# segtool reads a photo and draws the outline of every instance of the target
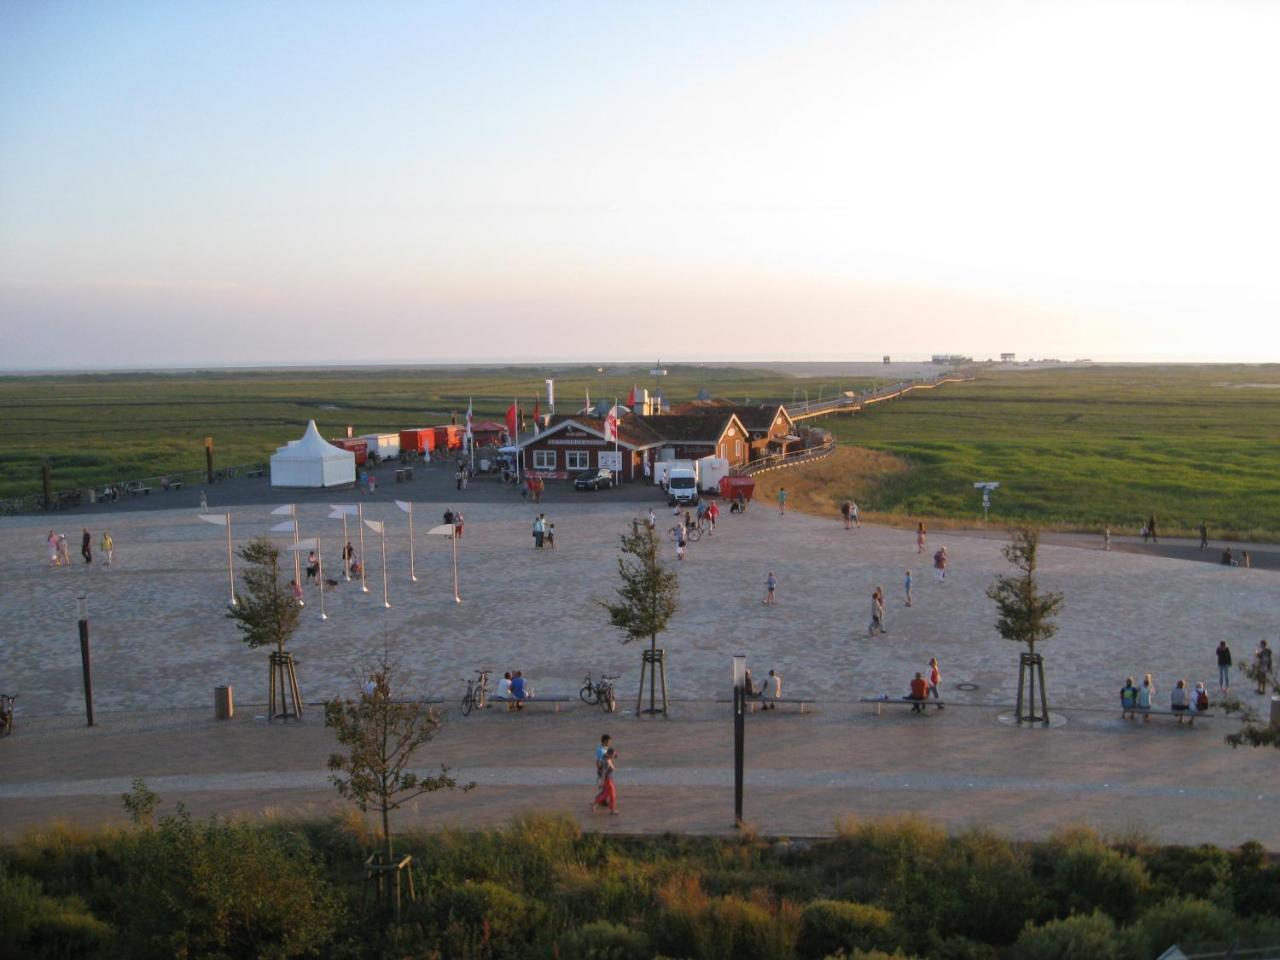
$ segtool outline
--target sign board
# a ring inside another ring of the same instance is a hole
[[[620,473],[622,469],[622,455],[621,451],[602,451],[597,452],[599,467],[610,469],[616,473]]]

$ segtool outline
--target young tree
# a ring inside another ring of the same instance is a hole
[[[272,653],[269,687],[270,714],[275,712],[277,682],[280,688],[280,702],[285,716],[289,715],[287,704],[291,696],[294,702],[293,716],[301,715],[301,704],[292,656],[285,651],[285,645],[297,629],[300,611],[280,568],[281,550],[266,537],[256,537],[238,552],[245,565],[240,576],[243,582],[239,597],[240,602],[226,614],[241,632],[243,641],[251,648],[274,645],[277,649]]]
[[[395,907],[398,918],[400,869],[395,860],[390,813],[423,794],[459,786],[443,764],[436,776],[418,776],[410,766],[417,750],[433,738],[441,723],[437,713],[420,701],[392,699],[399,680],[399,670],[385,650],[367,673],[368,683],[361,679],[358,697],[328,701],[325,708],[325,722],[346,752],[331,754],[328,763],[332,780],[340,795],[353,801],[363,813],[373,808],[381,817],[383,847],[380,866],[386,870],[395,869]],[[464,792],[475,787],[473,782],[462,786]]]
[[[1004,548],[1004,555],[1017,571],[1015,575],[998,577],[986,593],[996,604],[998,615],[996,627],[1001,636],[1012,642],[1026,645],[1027,652],[1020,654],[1020,669],[1016,713],[1019,721],[1039,722],[1049,720],[1044,684],[1042,656],[1035,651],[1036,644],[1050,639],[1058,630],[1053,620],[1063,604],[1063,594],[1038,591],[1036,577],[1039,536],[1037,531],[1024,527],[1013,532],[1012,542]],[[1036,678],[1040,680],[1040,700],[1044,715],[1035,714]],[[1028,712],[1024,714],[1023,708],[1024,676],[1029,678]]]
[[[678,579],[675,573],[663,567],[658,558],[660,540],[655,529],[637,519],[632,521],[631,533],[621,534],[621,556],[617,562],[621,584],[617,590],[618,602],[598,601],[608,613],[611,625],[624,632],[624,643],[648,638],[651,646],[643,661],[640,693],[637,703],[637,714],[643,697],[644,667],[648,667],[650,696],[649,713],[656,713],[656,670],[661,670],[663,682],[663,702],[662,713],[666,714],[665,667],[656,645],[657,635],[665,630],[676,609]]]
[[[1256,747],[1270,746],[1280,750],[1280,724],[1271,723],[1269,718],[1263,716],[1249,704],[1234,695],[1221,703],[1224,712],[1240,714],[1241,725],[1239,730],[1225,737],[1225,741],[1234,748],[1246,745]],[[1261,693],[1269,689],[1274,692],[1280,692],[1280,670],[1275,669],[1274,662],[1270,670],[1258,663],[1244,663],[1240,665],[1241,672],[1256,683]],[[1266,705],[1274,710],[1273,701]]]

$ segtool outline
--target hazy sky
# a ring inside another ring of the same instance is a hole
[[[1015,351],[1022,355],[1280,360],[1280,3],[1256,2],[789,2],[263,2],[4,0],[0,12],[0,368],[386,360],[848,358]]]

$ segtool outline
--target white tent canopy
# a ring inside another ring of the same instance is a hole
[[[355,454],[328,443],[318,431],[315,422],[311,419],[302,438],[278,449],[270,459],[272,487],[317,488],[350,485],[355,483]]]

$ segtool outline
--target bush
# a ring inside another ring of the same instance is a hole
[[[658,891],[662,912],[656,927],[659,948],[666,954],[706,960],[784,960],[793,956],[800,925],[800,911],[786,901],[774,903],[760,891],[749,900],[735,895],[713,898],[705,894],[696,876],[681,875],[671,880]]]
[[[1232,905],[1231,890],[1232,861],[1230,853],[1215,847],[1204,845],[1191,848],[1168,847],[1150,850],[1144,858],[1157,891],[1156,897],[1161,900],[1177,897],[1186,897],[1203,899],[1229,909]]]
[[[631,930],[626,927],[605,922],[596,922],[581,927],[571,932],[560,940],[558,956],[562,960],[649,960],[652,956],[647,936],[641,932]]]
[[[1088,915],[1077,915],[1049,922],[1041,926],[1028,924],[1016,942],[1010,955],[1010,960],[1119,960],[1121,953],[1114,920],[1100,910]]]
[[[1060,837],[1046,847],[1044,853],[1052,858],[1051,869],[1052,875],[1051,896],[1063,914],[1090,913],[1098,909],[1104,910],[1120,923],[1130,922],[1137,913],[1141,900],[1152,884],[1143,861],[1106,846],[1092,831],[1074,831]]]
[[[60,899],[44,896],[39,882],[29,877],[11,876],[7,870],[0,870],[0,944],[13,955],[39,960],[57,958],[61,960],[96,956],[111,941],[113,933],[110,927],[92,915],[82,901],[75,897]]]
[[[543,922],[544,912],[541,905],[493,881],[465,882],[444,891],[440,903],[443,914],[441,946],[444,956],[461,960],[502,960],[525,957]]]
[[[1232,913],[1203,899],[1185,898],[1173,898],[1165,901],[1147,910],[1129,932],[1128,956],[1141,960],[1157,956],[1175,944],[1205,941],[1222,941],[1230,936],[1237,921]]]
[[[809,903],[802,911],[801,928],[796,950],[800,957],[821,959],[840,950],[891,949],[897,945],[892,929],[893,915],[886,909],[848,901],[820,900]]]
[[[1267,915],[1280,918],[1280,863],[1268,865],[1265,848],[1255,842],[1249,842],[1241,846],[1232,863],[1232,897],[1235,911],[1245,916]]]

